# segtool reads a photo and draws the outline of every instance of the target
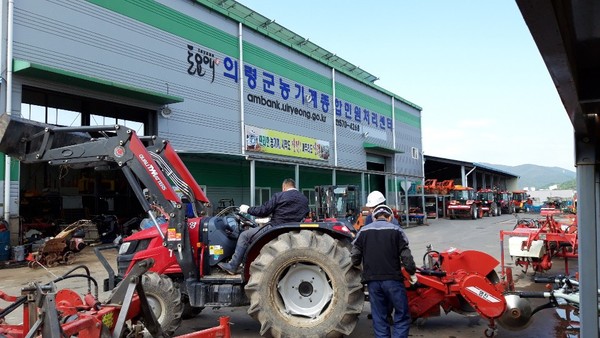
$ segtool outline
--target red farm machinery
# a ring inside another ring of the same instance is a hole
[[[11,303],[4,309],[0,308],[0,337],[12,338],[37,337],[71,337],[90,338],[113,337],[172,337],[172,333],[166,332],[152,310],[152,291],[143,286],[145,279],[150,278],[146,273],[154,264],[153,259],[146,259],[137,263],[127,276],[111,294],[105,302],[100,302],[98,298],[98,283],[90,274],[89,268],[82,266],[78,266],[47,284],[33,282],[22,288],[21,296],[12,296],[0,291],[0,299]],[[229,338],[231,335],[228,317],[220,317],[219,326],[179,336],[187,338],[203,338],[214,337]],[[82,297],[70,289],[56,289],[57,283],[70,281],[74,278],[88,279],[88,292]],[[4,317],[22,306],[23,308],[22,324],[12,325],[5,322]]]
[[[459,185],[455,185],[450,192],[450,199],[447,206],[447,214],[451,219],[455,219],[459,217],[467,217],[473,219],[480,217],[480,212],[476,200],[476,194],[473,188]]]
[[[512,192],[512,196],[511,203],[515,212],[518,213],[522,211],[524,212],[528,212],[532,207],[532,202],[527,191],[523,190],[517,190]]]
[[[501,213],[501,209],[496,201],[496,191],[489,189],[480,189],[477,193],[477,202],[479,210],[480,215],[493,216],[499,216]]]
[[[444,313],[455,312],[467,316],[479,316],[488,321],[488,328],[484,331],[486,337],[492,337],[495,333],[496,322],[504,316],[507,308],[504,295],[515,290],[512,278],[501,280],[495,269],[499,263],[496,259],[484,252],[469,250],[463,251],[453,248],[440,252],[432,250],[429,245],[423,259],[423,266],[417,269],[418,283],[413,286],[407,286],[410,312],[413,320],[431,317],[440,316],[442,309]]]
[[[577,221],[575,215],[567,215],[559,218],[555,212],[544,212],[541,219],[519,219],[512,231],[500,231],[500,237],[502,252],[502,261],[504,258],[504,240],[508,237],[508,245],[509,253],[516,265],[522,267],[526,273],[530,266],[534,272],[544,272],[552,268],[552,258],[563,258],[565,263],[565,272],[568,276],[568,258],[578,258],[578,240]],[[502,264],[504,267],[504,260]]]
[[[501,213],[506,214],[510,214],[514,213],[514,207],[512,203],[512,192],[511,192],[503,190],[501,191],[496,191],[496,201],[500,209]]]

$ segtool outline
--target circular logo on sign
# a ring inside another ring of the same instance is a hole
[[[114,156],[118,158],[123,157],[125,155],[125,151],[124,147],[120,146],[116,146],[114,150]]]

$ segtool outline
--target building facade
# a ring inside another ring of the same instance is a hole
[[[69,126],[113,124],[123,124],[145,135],[158,135],[169,140],[214,204],[260,204],[280,189],[281,181],[288,177],[297,179],[300,188],[310,197],[315,185],[359,185],[364,196],[371,190],[383,190],[394,205],[403,182],[421,183],[423,176],[420,107],[374,84],[375,77],[235,1],[131,0],[116,1],[106,0],[67,1],[58,0],[14,1],[2,0],[2,75],[2,104],[9,113],[46,123]],[[18,215],[42,200],[49,209],[79,217],[78,211],[84,214],[130,210],[132,201],[118,174],[84,171],[40,165],[20,165],[11,160],[10,184],[4,183],[4,214]]]

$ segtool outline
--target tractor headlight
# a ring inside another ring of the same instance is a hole
[[[128,250],[131,244],[131,242],[124,242],[120,245],[118,254],[121,255],[127,253]]]

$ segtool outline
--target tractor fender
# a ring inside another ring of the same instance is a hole
[[[476,274],[468,274],[460,283],[460,293],[481,316],[490,319],[494,319],[500,317],[505,312],[506,304],[504,297],[500,291],[484,276]]]

